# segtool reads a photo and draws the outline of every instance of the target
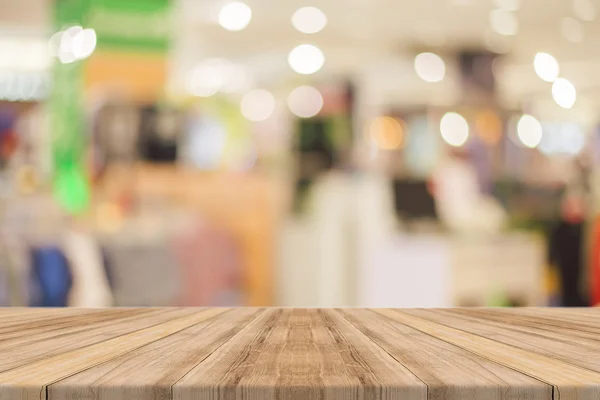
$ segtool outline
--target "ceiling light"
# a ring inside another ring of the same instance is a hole
[[[227,30],[232,31],[240,31],[246,28],[249,24],[252,18],[252,9],[243,2],[235,1],[230,3],[229,3],[222,7],[219,13],[218,20],[220,25]]]
[[[298,46],[291,51],[288,57],[288,61],[291,68],[296,72],[300,74],[307,75],[313,74],[319,71],[323,67],[325,60],[323,52],[316,46],[308,44],[304,44]]]
[[[559,65],[556,59],[551,55],[547,53],[539,52],[541,53],[537,53],[534,59],[534,69],[539,78],[547,82],[553,82],[557,79],[559,75],[560,69]]]
[[[72,43],[72,51],[74,55],[77,59],[84,59],[88,57],[92,54],[96,47],[97,40],[96,33],[94,29],[84,29],[78,32],[73,38]]]
[[[325,28],[327,24],[327,17],[319,8],[313,7],[302,7],[295,12],[292,17],[292,25],[299,31],[306,34],[313,34],[319,32]]]
[[[439,82],[444,79],[446,71],[446,67],[442,58],[436,54],[432,53],[421,53],[415,57],[414,66],[417,75],[426,82]]]
[[[531,148],[535,148],[541,143],[543,136],[543,131],[542,126],[538,120],[534,117],[526,114],[521,117],[518,123],[517,128],[517,133],[520,140],[526,147]]]
[[[291,112],[297,116],[303,118],[309,118],[318,114],[323,107],[324,101],[322,95],[316,88],[309,86],[301,86],[294,89],[290,94],[288,98],[288,105]]]
[[[560,27],[563,37],[570,42],[575,43],[579,43],[583,42],[584,38],[584,28],[581,22],[575,18],[569,17],[564,17],[561,21]]]
[[[562,78],[558,78],[554,83],[552,87],[552,95],[556,103],[562,108],[569,109],[573,107],[575,103],[577,98],[577,94],[576,89],[572,83],[566,79]]]
[[[83,28],[80,26],[73,26],[64,31],[60,37],[60,42],[58,52],[58,56],[60,63],[66,64],[74,62],[77,60],[77,56],[74,53],[73,45],[73,41],[75,37],[83,32]]]
[[[490,23],[493,30],[497,33],[506,36],[515,36],[518,32],[518,22],[516,17],[511,12],[501,9],[495,9],[490,12]]]
[[[440,131],[443,139],[450,145],[454,147],[459,147],[465,144],[469,136],[469,127],[467,122],[464,117],[457,113],[449,112],[442,117],[440,124]]]
[[[259,122],[267,120],[273,113],[275,109],[275,97],[268,91],[260,89],[249,91],[243,98],[241,104],[241,113],[248,121]]]

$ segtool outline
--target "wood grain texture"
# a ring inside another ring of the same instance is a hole
[[[469,351],[473,352],[491,360],[519,371],[553,385],[555,399],[568,400],[584,399],[589,400],[600,398],[600,374],[551,357],[518,348],[455,328],[425,319],[422,315],[428,310],[378,310],[381,314]]]
[[[113,309],[0,309],[0,400],[189,400],[370,399],[427,400],[575,400],[600,399],[600,309],[411,309],[407,310],[242,308],[238,309],[182,308],[117,308]]]

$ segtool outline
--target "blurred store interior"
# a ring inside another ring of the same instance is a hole
[[[139,306],[450,307],[459,306],[595,306],[600,299],[600,0],[110,0],[0,0],[0,306],[90,307]]]

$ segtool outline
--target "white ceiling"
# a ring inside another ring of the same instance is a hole
[[[534,73],[532,63],[535,53],[541,50],[553,54],[561,64],[561,75],[571,80],[580,92],[579,114],[588,114],[600,104],[600,14],[600,0],[592,0],[599,12],[598,19],[584,23],[585,40],[578,44],[569,43],[561,34],[560,21],[564,16],[573,16],[572,0],[522,0],[522,7],[516,14],[519,21],[519,33],[513,37],[502,37],[491,32],[488,13],[494,8],[494,0],[321,0],[317,1],[295,0],[246,0],[253,10],[253,21],[243,32],[228,32],[215,23],[217,10],[224,2],[220,0],[180,0],[177,8],[178,44],[174,58],[181,73],[199,60],[209,57],[220,57],[252,63],[266,80],[292,79],[293,75],[286,63],[287,54],[295,45],[307,42],[318,45],[325,53],[328,60],[320,78],[326,78],[332,74],[368,74],[392,102],[453,102],[456,85],[452,80],[452,64],[448,80],[434,86],[421,82],[412,70],[412,60],[417,51],[431,49],[449,58],[459,49],[487,47],[491,38],[509,50],[505,56],[498,76],[502,98],[511,106],[533,105],[542,113],[561,115],[565,113],[555,107],[550,96],[550,85],[539,80]],[[325,30],[315,35],[306,35],[294,30],[289,20],[296,9],[306,5],[316,5],[326,13],[330,22]],[[566,113],[574,119],[577,110]]]
[[[216,13],[225,0],[174,0],[176,4],[175,19],[176,45],[173,51],[173,70],[176,78],[180,78],[197,62],[209,57],[222,57],[243,63],[255,71],[259,84],[298,79],[287,66],[287,54],[295,45],[308,42],[318,45],[327,57],[326,67],[317,79],[327,79],[331,74],[376,75],[369,81],[378,83],[392,101],[430,101],[434,99],[451,102],[456,85],[452,80],[452,65],[448,81],[434,85],[422,83],[412,71],[412,58],[417,51],[430,48],[449,58],[459,48],[484,48],[490,39],[489,12],[495,6],[493,0],[244,0],[253,9],[253,18],[248,28],[240,32],[228,32],[215,23]],[[598,11],[597,20],[584,22],[585,40],[579,44],[570,43],[561,36],[560,18],[573,15],[572,0],[521,0],[522,8],[516,13],[520,26],[518,36],[507,38],[496,36],[510,50],[505,58],[499,79],[503,98],[512,105],[535,102],[549,113],[554,113],[550,96],[550,86],[536,78],[531,65],[535,52],[544,51],[554,54],[561,64],[561,75],[571,80],[577,87],[582,99],[577,106],[593,109],[600,104],[600,0],[592,0]],[[8,30],[49,34],[51,0],[0,0],[0,35]],[[289,20],[296,9],[306,5],[316,5],[326,13],[330,22],[325,30],[315,35],[306,35],[294,30]]]

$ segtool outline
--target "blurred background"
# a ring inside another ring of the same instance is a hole
[[[600,0],[242,0],[0,0],[0,306],[275,306],[318,307],[595,306],[600,297]]]

